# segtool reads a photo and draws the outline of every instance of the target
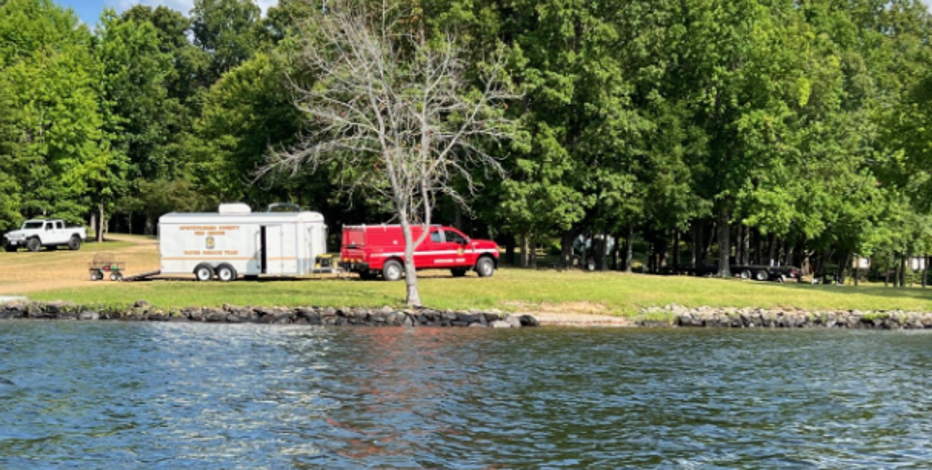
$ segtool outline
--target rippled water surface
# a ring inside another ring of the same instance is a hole
[[[609,467],[742,468],[928,468],[932,459],[932,335],[924,333],[789,331],[605,330],[530,329],[526,330],[272,327],[255,325],[155,324],[8,321],[0,323],[0,468],[419,468]]]

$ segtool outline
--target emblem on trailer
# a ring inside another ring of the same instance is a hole
[[[213,236],[208,236],[206,239],[206,249],[211,250],[215,248],[215,240]]]

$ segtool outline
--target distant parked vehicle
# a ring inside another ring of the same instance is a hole
[[[800,276],[800,270],[794,266],[741,265],[737,264],[732,264],[730,268],[732,276],[744,279],[751,279],[759,281],[773,281],[777,282],[798,281]],[[688,266],[682,265],[675,271],[698,275],[699,276],[715,276],[718,272],[718,265],[700,265],[695,268]]]
[[[38,251],[43,247],[55,248],[61,246],[67,246],[71,251],[79,250],[86,237],[86,231],[84,227],[66,227],[64,220],[54,220],[35,219],[24,222],[19,230],[12,231],[4,235],[4,249],[8,252],[15,252],[21,247],[25,247],[30,251],[34,252]]]
[[[794,281],[798,281],[800,274],[799,268],[792,266],[774,266],[752,265],[731,265],[732,274],[743,279],[753,279],[759,281],[774,281],[779,282]]]

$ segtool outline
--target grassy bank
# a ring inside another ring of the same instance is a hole
[[[477,308],[510,311],[536,311],[631,315],[646,307],[677,303],[688,307],[707,306],[738,307],[796,307],[808,309],[849,309],[870,310],[893,309],[932,311],[932,290],[885,288],[881,285],[837,286],[761,283],[749,281],[657,276],[513,269],[498,270],[493,278],[479,280],[473,272],[466,278],[453,279],[447,271],[423,272],[419,282],[423,301],[430,307],[461,309]],[[194,306],[218,306],[225,304],[276,306],[314,305],[321,306],[398,306],[404,301],[404,284],[400,282],[362,281],[352,274],[342,278],[332,276],[292,280],[240,281],[228,284],[212,283],[201,284],[188,280],[160,280],[134,283],[92,282],[88,280],[87,265],[98,253],[104,252],[126,263],[129,274],[159,269],[158,249],[154,238],[114,234],[112,242],[87,245],[77,252],[59,251],[0,253],[0,295],[24,295],[36,300],[63,300],[86,304],[124,305],[143,299],[163,308]]]
[[[932,289],[895,289],[872,285],[858,287],[763,283],[748,281],[599,273],[568,272],[501,269],[491,279],[479,279],[473,274],[468,278],[454,279],[444,272],[425,272],[419,281],[423,302],[431,307],[460,309],[477,308],[496,308],[508,311],[555,311],[631,315],[646,307],[675,303],[689,307],[704,306],[759,307],[795,307],[809,309],[898,309],[932,311]],[[343,278],[330,277],[293,280],[201,284],[186,280],[127,283],[95,283],[95,289],[82,286],[30,292],[28,297],[38,300],[66,300],[80,303],[120,305],[143,299],[164,308],[191,306],[218,306],[224,304],[283,306],[306,305],[331,306],[368,306],[399,305],[404,299],[404,282],[360,281],[354,275]]]

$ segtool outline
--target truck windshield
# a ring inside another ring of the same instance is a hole
[[[40,222],[28,222],[24,223],[22,229],[26,230],[33,229],[42,229],[44,225],[44,222],[38,221]]]

